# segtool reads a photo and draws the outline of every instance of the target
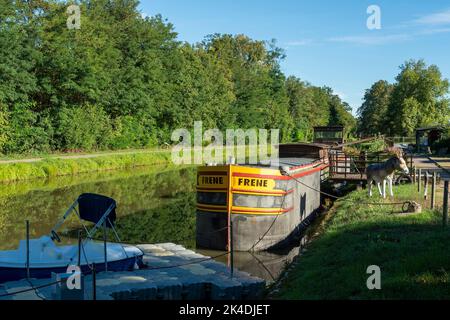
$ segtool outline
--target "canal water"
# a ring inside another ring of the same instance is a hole
[[[117,202],[117,230],[122,242],[135,244],[144,243],[158,243],[171,242],[183,245],[188,248],[195,249],[196,167],[176,167],[168,165],[137,168],[127,170],[95,173],[5,184],[0,184],[0,250],[9,250],[17,248],[20,240],[25,239],[25,221],[30,220],[30,233],[32,238],[48,235],[52,228],[81,193],[93,193],[105,195],[114,198]],[[239,269],[265,279],[270,282],[276,280],[286,265],[299,254],[300,248],[296,247],[282,252],[272,253],[235,253],[234,265]],[[77,233],[82,226],[74,214],[64,225],[59,233],[64,244],[77,243]],[[196,250],[213,257],[221,253]],[[220,262],[230,263],[229,259],[225,257]]]

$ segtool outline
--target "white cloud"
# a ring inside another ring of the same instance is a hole
[[[345,100],[349,97],[346,94],[340,91],[334,91],[334,94],[338,96],[341,100]]]
[[[426,25],[443,25],[450,24],[450,9],[448,9],[448,10],[428,15],[423,16],[415,20],[416,23]]]
[[[448,33],[450,32],[450,28],[440,28],[436,29],[429,29],[420,31],[418,34],[423,35],[431,35],[443,33]]]
[[[314,43],[316,44],[326,42],[346,43],[349,44],[367,46],[372,46],[401,43],[413,40],[417,38],[446,33],[450,33],[450,9],[436,13],[424,15],[414,20],[409,21],[395,27],[402,30],[394,34],[379,34],[381,33],[362,35],[338,36],[322,40],[316,39],[306,39],[288,42],[285,48],[293,47],[306,46]]]
[[[336,37],[328,39],[328,41],[335,42],[347,43],[361,45],[382,45],[386,44],[393,43],[403,42],[411,39],[412,37],[406,34],[395,34],[393,35],[385,35],[363,36],[350,36]]]
[[[292,47],[305,46],[311,44],[313,41],[310,39],[302,39],[304,40],[299,40],[293,41],[286,43],[286,47]]]

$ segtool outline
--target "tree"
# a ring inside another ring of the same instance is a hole
[[[297,141],[304,141],[309,140],[312,136],[314,126],[327,126],[340,125],[345,126],[348,133],[352,132],[355,126],[355,120],[351,112],[351,107],[334,94],[332,89],[327,87],[315,87],[294,77],[288,77],[286,84],[289,100],[289,108],[295,127],[294,134],[292,138]]]
[[[308,141],[312,136],[313,127],[317,125],[327,125],[329,115],[325,100],[323,105],[320,105],[318,100],[319,90],[317,90],[308,83],[292,76],[286,80],[286,87],[289,100],[289,111],[295,127],[292,137],[295,141]]]
[[[234,126],[246,129],[251,128],[282,128],[282,140],[288,140],[293,126],[289,118],[287,94],[285,87],[285,77],[280,70],[279,62],[285,57],[282,50],[276,47],[274,42],[255,41],[243,35],[225,35],[215,34],[207,37],[201,45],[207,52],[217,59],[231,70],[232,78],[234,85],[234,94],[236,98],[230,109],[236,119]]]
[[[33,39],[29,37],[30,29],[21,22],[24,18],[16,9],[13,1],[7,0],[0,0],[0,103],[10,107],[18,103],[26,103],[30,102],[30,95],[37,91],[36,79],[36,75],[34,74],[35,60],[38,54],[37,50],[34,48]]]
[[[450,113],[450,104],[447,96],[449,92],[449,83],[447,79],[443,79],[438,67],[434,65],[429,66],[422,60],[410,60],[400,67],[401,73],[396,77],[397,82],[394,87],[386,117],[387,123],[386,128],[389,134],[407,135],[411,135],[417,127],[439,124],[448,124]]]
[[[375,83],[371,88],[366,90],[363,103],[358,110],[358,132],[365,135],[375,135],[379,133],[386,133],[387,113],[390,102],[393,89],[393,86],[386,81],[380,80]]]
[[[314,87],[295,78],[287,79],[279,65],[286,55],[273,41],[258,41],[243,35],[210,35],[201,43],[193,45],[179,42],[173,25],[159,16],[143,18],[138,9],[139,0],[74,0],[81,8],[81,29],[67,29],[67,2],[58,0],[0,0],[0,151],[9,153],[77,149],[97,149],[153,146],[171,141],[171,132],[182,127],[191,129],[195,121],[203,120],[205,128],[243,128],[281,129],[281,141],[304,140],[310,136],[313,126],[340,123],[352,125],[348,106],[332,93],[331,89]]]

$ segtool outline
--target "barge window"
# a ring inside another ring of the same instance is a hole
[[[293,188],[291,186],[292,180],[290,181],[281,180],[275,180],[276,184],[275,189],[278,190],[284,190],[282,191],[288,190]]]
[[[343,133],[342,131],[317,131],[315,134],[315,138],[320,139],[342,139],[344,134]]]
[[[233,204],[234,206],[250,208],[278,208],[282,207],[285,209],[292,207],[293,203],[293,193],[286,195],[286,197],[282,196],[259,196],[253,195],[233,194]]]
[[[198,192],[197,195],[197,203],[201,204],[212,205],[227,205],[227,193],[223,192],[222,193],[216,192]]]

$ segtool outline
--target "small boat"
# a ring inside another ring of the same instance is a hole
[[[116,215],[116,203],[113,199],[93,194],[82,194],[72,205],[63,217],[51,231],[51,234],[37,239],[21,240],[17,250],[5,251],[0,251],[0,283],[20,280],[28,277],[36,279],[49,278],[55,273],[59,274],[67,272],[69,266],[79,266],[83,274],[91,273],[94,264],[96,272],[109,271],[115,272],[120,271],[129,271],[142,266],[143,252],[136,247],[121,244],[114,226]],[[57,231],[73,211],[77,215],[86,231],[87,237],[75,245],[59,246],[54,242],[62,242]],[[119,243],[106,242],[106,238],[101,242],[92,240],[95,233],[102,226],[106,236],[106,229],[112,229]],[[89,231],[82,221],[91,221],[95,224]]]

